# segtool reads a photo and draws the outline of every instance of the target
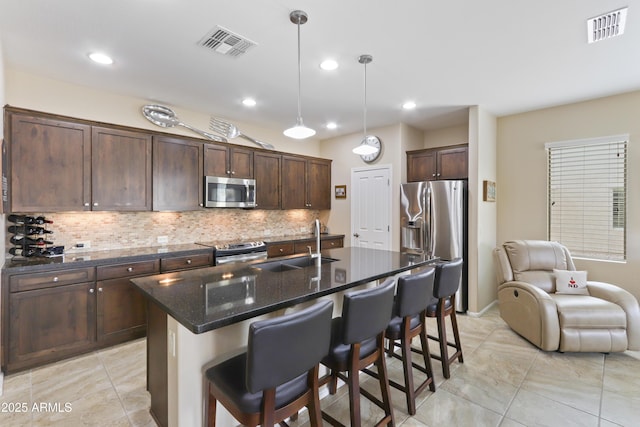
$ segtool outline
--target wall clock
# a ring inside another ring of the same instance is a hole
[[[362,144],[369,145],[377,149],[374,153],[368,154],[361,154],[360,156],[363,161],[367,163],[371,163],[378,159],[381,153],[382,149],[382,145],[380,140],[377,136],[369,135],[364,138]]]

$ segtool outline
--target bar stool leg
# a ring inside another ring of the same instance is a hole
[[[452,327],[454,336],[455,344],[456,351],[458,355],[458,361],[463,364],[463,357],[460,338],[459,336],[459,332],[457,323],[457,319],[455,309],[451,313],[450,317],[451,319]]]
[[[357,344],[353,347],[357,347],[352,352],[351,359],[349,363],[349,369],[347,374],[349,395],[350,411],[350,422],[352,427],[361,427],[360,398],[359,371],[359,355],[360,345]]]
[[[406,339],[409,328],[409,323],[406,319],[402,321],[404,330],[401,337],[401,344],[403,368],[404,375],[405,393],[409,415],[415,415],[416,411],[415,402],[415,392],[412,372],[411,347],[411,339]]]
[[[391,427],[395,426],[394,416],[392,407],[388,374],[385,361],[383,335],[380,336],[379,351],[379,356],[375,363],[379,374],[379,380],[382,397],[383,407],[384,405],[385,418],[389,419],[387,426]]]
[[[428,342],[428,336],[426,330],[426,322],[423,316],[422,323],[424,324],[420,333],[420,338],[422,349],[421,353],[423,357],[424,361],[425,372],[431,380],[429,387],[430,391],[435,392],[435,379],[434,379],[432,366],[429,347]]]
[[[440,359],[442,366],[443,371],[443,375],[446,379],[450,378],[450,373],[448,351],[446,331],[446,325],[444,312],[444,308],[438,307],[437,323],[438,329],[439,340],[440,354]],[[438,304],[444,305],[441,300]]]

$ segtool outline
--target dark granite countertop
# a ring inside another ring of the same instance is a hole
[[[7,259],[2,270],[8,273],[35,272],[43,270],[49,270],[60,268],[78,267],[80,268],[122,262],[132,262],[160,258],[164,256],[170,256],[189,255],[203,252],[211,249],[201,245],[195,244],[181,244],[162,247],[148,247],[95,251],[87,251],[71,253],[67,253],[63,255],[49,258],[41,257],[28,258],[19,260]]]
[[[244,238],[243,241],[262,241],[268,244],[280,243],[292,241],[305,240],[314,240],[316,236],[312,233],[308,233],[306,234],[285,235],[275,236],[261,236],[253,238]],[[239,243],[237,238],[232,239],[217,240],[206,242],[196,242],[201,245],[213,247],[217,245],[223,245],[229,243]],[[321,239],[336,238],[344,238],[344,234],[325,234],[321,234]]]
[[[330,257],[336,261],[322,264],[319,268],[314,265],[296,270],[277,272],[256,268],[255,265],[266,261],[230,264],[180,272],[162,274],[132,279],[132,283],[138,287],[146,296],[193,333],[202,333],[343,290],[378,279],[384,278],[410,269],[429,264],[436,261],[423,256],[382,250],[349,247],[321,251],[324,257]],[[287,257],[269,259],[267,263],[309,256],[300,254]]]

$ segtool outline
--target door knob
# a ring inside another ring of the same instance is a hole
[[[357,238],[359,237],[359,234],[358,233],[354,233],[353,236]]]

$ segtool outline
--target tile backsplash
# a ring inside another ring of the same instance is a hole
[[[313,210],[253,210],[231,209],[208,209],[201,211],[177,212],[85,212],[46,213],[46,218],[54,222],[47,227],[55,232],[45,237],[56,245],[65,245],[65,252],[103,250],[217,241],[241,241],[266,239],[270,236],[279,236],[311,233],[313,222],[320,212]],[[80,242],[90,242],[90,248],[78,249],[74,246]],[[167,244],[158,243],[158,237],[166,236],[168,240]],[[12,234],[7,233],[7,249],[11,246],[8,241]]]

